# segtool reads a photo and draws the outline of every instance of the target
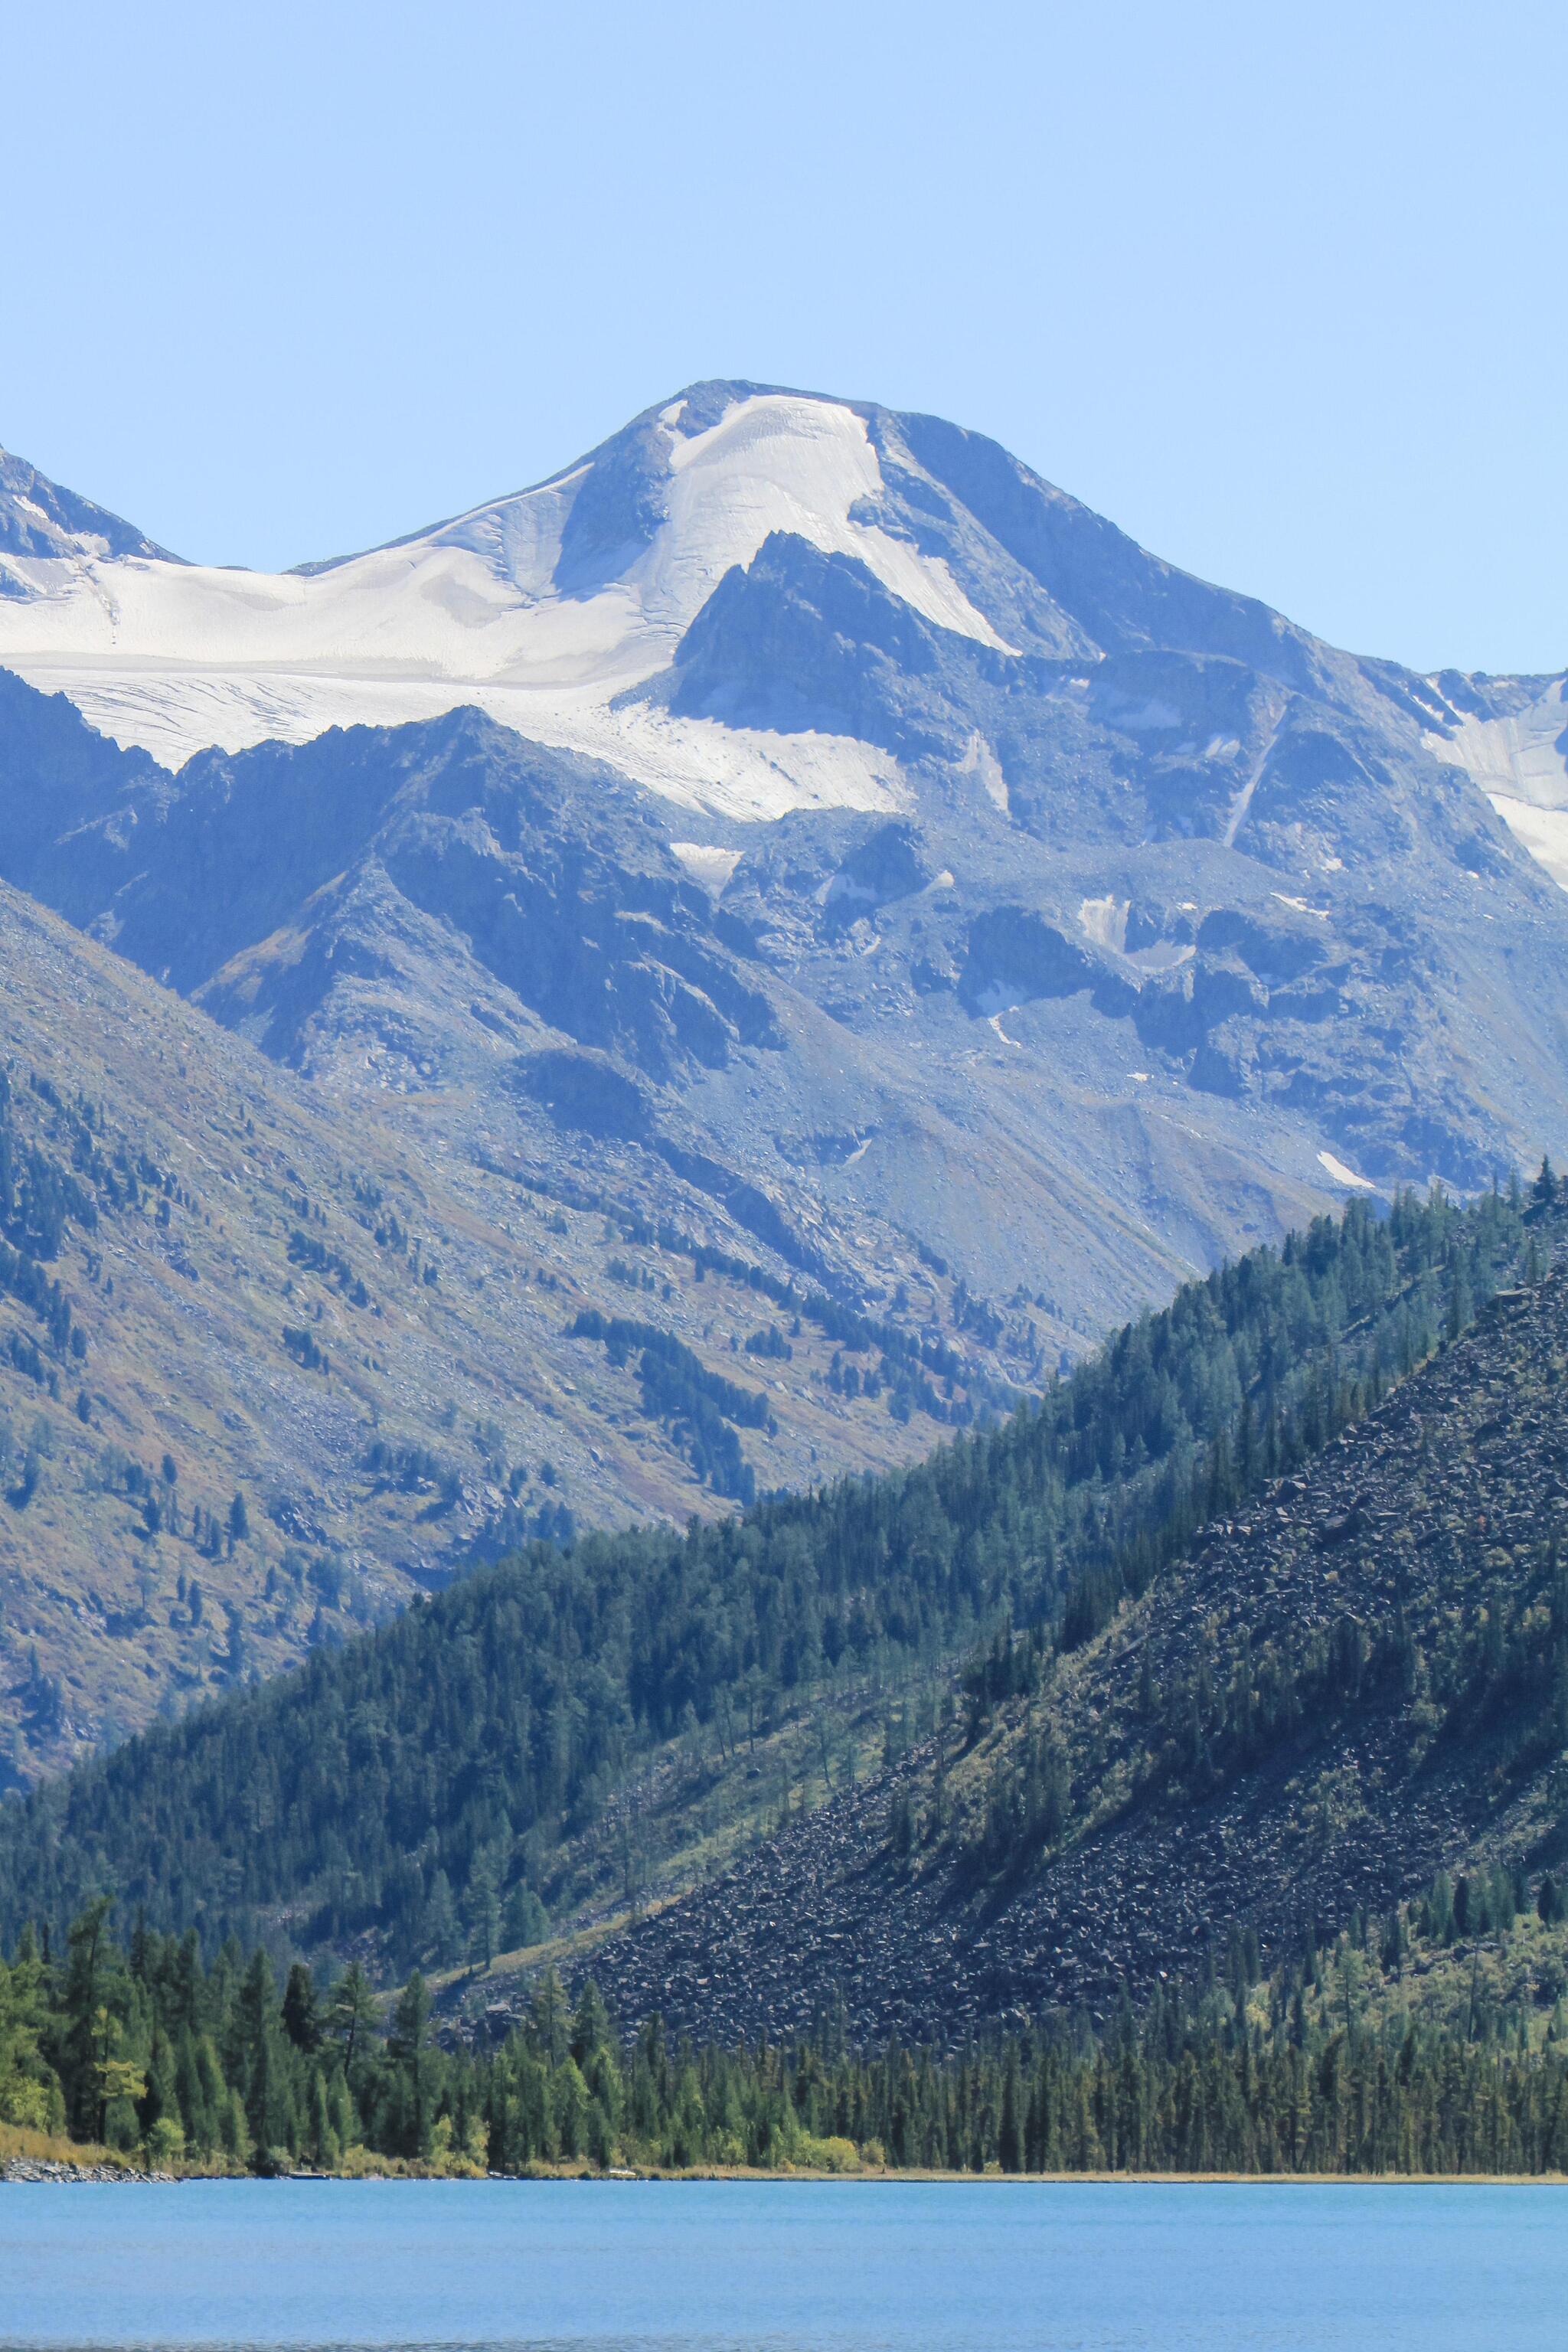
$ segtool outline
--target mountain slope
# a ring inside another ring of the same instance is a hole
[[[1131,1301],[1160,1294],[1236,1236],[1289,1223],[1311,1202],[1325,1177],[1281,1126],[1211,1093],[1182,1108],[1124,1068],[1144,1047],[1122,1014],[1101,1043],[1088,992],[1131,999],[1087,941],[1041,1010],[1061,1035],[1025,1072],[978,1007],[1015,931],[1038,963],[1051,933],[1024,913],[989,919],[982,845],[972,840],[965,883],[935,863],[942,847],[907,828],[820,826],[720,856],[721,893],[625,780],[468,717],[195,761],[173,789],[143,762],[101,779],[96,815],[77,797],[58,836],[37,842],[34,812],[54,803],[68,707],[11,686],[11,759],[0,767],[0,808],[17,816],[0,866],[15,879],[341,1096],[440,1091],[451,1136],[471,1158],[520,1150],[539,1169],[605,1177],[658,1206],[672,1200],[671,1165],[760,1243],[819,1278],[886,1305],[901,1288],[921,1323],[949,1320],[932,1265],[951,1265],[978,1291],[1014,1293],[1011,1315],[971,1330],[983,1370],[1026,1381]],[[984,1217],[949,1181],[955,1166],[991,1198]],[[542,1065],[520,1088],[519,1055]]]
[[[913,1350],[905,1367],[906,1414],[829,1375],[846,1343],[869,1370],[885,1352],[841,1307],[784,1280],[713,1245],[735,1233],[670,1176],[666,1209],[689,1202],[692,1225],[655,1234],[621,1202],[614,1217],[447,1155],[419,1098],[344,1105],[284,1070],[10,889],[0,885],[0,1723],[7,1786],[385,1615],[413,1592],[534,1533],[724,1508],[753,1486],[807,1483],[819,1453],[879,1467],[921,1449],[964,1403],[962,1370],[949,1405]],[[661,1387],[638,1378],[637,1323],[656,1307],[665,1334]],[[574,1332],[578,1318],[634,1318],[631,1349]],[[229,1511],[242,1491],[248,1531],[232,1539]]]
[[[894,1715],[929,1721],[963,1656],[1005,1622],[1047,1628],[1121,1560],[1148,1579],[1182,1550],[1211,1496],[1253,1496],[1274,1465],[1306,1460],[1514,1265],[1523,1242],[1519,1211],[1491,1197],[1463,1213],[1439,1197],[1377,1222],[1362,1207],[1184,1290],[1168,1311],[1143,1318],[1035,1406],[894,1477],[847,1483],[702,1529],[585,1538],[568,1554],[535,1547],[310,1667],[143,1737],[0,1817],[0,1927],[35,1913],[59,1921],[101,1882],[162,1927],[264,1933],[283,1948],[345,1942],[394,1966],[447,1962],[535,1919],[541,1898],[562,1918],[689,1885],[753,1835],[797,1783],[862,1778]],[[721,1898],[692,1914],[694,1948],[722,1925]],[[895,1884],[869,1949],[900,1916]],[[872,1860],[888,1818],[881,1800],[872,1807]]]
[[[385,1136],[409,1235],[444,1202],[442,1264],[466,1266],[466,1385],[411,1383],[397,1438],[425,1447],[432,1412],[510,1425],[479,1393],[518,1400],[513,1454],[468,1480],[501,1494],[442,1526],[428,1573],[515,1534],[509,1471],[550,1459],[583,1525],[727,1507],[762,1487],[904,1459],[1047,1379],[1150,1299],[1350,1195],[1440,1180],[1468,1192],[1568,1144],[1568,898],[1523,845],[1551,851],[1561,680],[1425,678],[1331,649],[1259,604],[1178,573],[983,438],[931,419],[750,385],[704,384],[649,413],[551,482],[368,554],[270,579],[184,565],[7,460],[0,499],[0,873],[260,1050],[340,1137]],[[305,1517],[352,1550],[354,1486],[319,1459]],[[521,1212],[539,1226],[525,1318],[504,1313]],[[542,1359],[577,1450],[556,1444],[531,1368]],[[78,1086],[62,1031],[55,1082]]]
[[[0,555],[30,562],[64,563],[78,577],[79,569],[104,561],[140,559],[157,564],[175,564],[179,562],[120,517],[51,482],[24,459],[0,449]],[[0,572],[0,593],[20,600],[27,594],[26,575],[9,566]]]
[[[630,2021],[658,2009],[673,2025],[727,2037],[779,2037],[839,2008],[855,2037],[945,2038],[1081,2001],[1103,2017],[1126,1990],[1142,1997],[1163,1978],[1192,1977],[1243,1927],[1277,1960],[1363,1913],[1386,1914],[1436,1874],[1560,1867],[1568,1849],[1562,1773],[1568,1745],[1568,1591],[1559,1553],[1568,1364],[1568,1273],[1495,1300],[1479,1326],[1292,1476],[1204,1531],[1190,1558],[1161,1573],[1116,1613],[1063,1656],[998,1653],[972,1680],[968,1715],[871,1787],[841,1793],[715,1883],[595,1949],[590,1966],[607,1999]]]

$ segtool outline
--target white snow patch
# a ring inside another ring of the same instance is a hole
[[[1020,1042],[1007,1035],[1003,1026],[1003,1013],[999,1011],[990,1016],[988,1024],[1002,1043],[1017,1050],[1022,1050]],[[1015,1004],[1005,1008],[1009,1012],[1017,1010]]]
[[[1492,806],[1515,836],[1559,886],[1568,890],[1568,809],[1546,809],[1496,793],[1487,794]]]
[[[874,526],[850,520],[851,508],[876,498],[883,488],[879,461],[861,416],[838,404],[780,394],[756,394],[735,403],[718,424],[674,447],[668,521],[655,541],[660,585],[689,620],[731,565],[749,564],[770,532],[790,531],[829,553],[843,553],[861,561],[890,592],[937,625],[1003,651],[1016,652],[968,600],[947,565]]]
[[[980,732],[972,732],[960,768],[960,773],[977,777],[992,804],[1003,814],[1010,816],[1010,795],[1005,774],[990,744]]]
[[[1147,947],[1126,953],[1125,961],[1140,972],[1152,973],[1177,970],[1196,955],[1193,943],[1159,940]]]
[[[740,861],[742,853],[714,845],[676,841],[670,844],[672,854],[694,877],[717,893],[726,886]]]
[[[1299,912],[1320,919],[1331,920],[1331,909],[1315,908],[1303,898],[1274,891],[1270,895],[1279,902]]]
[[[1535,701],[1515,715],[1489,719],[1457,713],[1451,732],[1428,731],[1423,740],[1438,759],[1465,769],[1483,789],[1544,808],[1568,804],[1568,765],[1560,740],[1568,726],[1567,680],[1552,679]]]
[[[633,702],[613,709],[591,688],[559,693],[506,685],[301,676],[164,675],[152,678],[19,663],[9,665],[44,691],[64,691],[94,728],[124,746],[138,745],[172,770],[209,745],[234,752],[268,739],[303,743],[335,727],[392,726],[435,718],[461,706],[473,707],[531,740],[604,761],[679,805],[739,821],[773,820],[799,808],[846,808],[886,815],[908,805],[909,790],[893,758],[855,738],[729,728],[713,719],[678,718],[656,706]]]
[[[1099,898],[1085,898],[1081,901],[1078,918],[1082,930],[1092,942],[1118,953],[1124,952],[1131,900],[1118,900],[1113,893]]]
[[[1522,711],[1507,717],[1485,719],[1457,713],[1451,732],[1428,731],[1423,738],[1427,749],[1445,762],[1463,768],[1485,793],[1515,836],[1562,887],[1568,888],[1568,681],[1557,677]]]
[[[1376,1191],[1375,1185],[1349,1168],[1334,1155],[1326,1150],[1320,1150],[1317,1155],[1320,1163],[1335,1181],[1354,1189]]]

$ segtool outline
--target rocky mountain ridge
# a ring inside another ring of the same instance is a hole
[[[1557,1133],[1563,1087],[1555,1013],[1564,910],[1539,878],[1566,781],[1552,729],[1562,681],[1426,678],[1332,650],[1260,605],[1175,572],[982,437],[932,419],[745,383],[692,386],[546,484],[376,551],[268,582],[165,563],[139,541],[9,555],[0,662],[67,697],[132,753],[90,812],[68,800],[47,854],[12,855],[7,872],[286,1055],[332,1050],[322,931],[352,928],[361,961],[388,963],[425,936],[424,971],[368,1053],[379,1084],[410,1027],[451,1034],[458,1008],[430,1001],[473,940],[505,991],[515,980],[475,894],[511,894],[519,855],[475,743],[415,833],[398,811],[408,772],[455,738],[437,715],[469,700],[533,744],[532,769],[574,778],[550,814],[637,914],[652,843],[816,1010],[818,1031],[768,1106],[776,1131],[841,1133],[875,1165],[939,1069],[965,1097],[959,1137],[907,1138],[921,1174],[955,1150],[976,1169],[1024,1132],[1072,1135],[1110,1261],[1064,1268],[1068,1323],[1098,1329],[1155,1270],[1126,1262],[1129,1227],[1200,1264],[1350,1180],[1479,1181]],[[849,1214],[902,1213],[929,1246],[961,1264],[958,1238],[920,1197],[872,1204],[860,1159]],[[531,874],[518,912],[551,956],[572,859]],[[1008,1171],[1010,1199],[1075,1190],[1062,1162]],[[696,1118],[731,1155],[741,1107],[709,1084]],[[1020,1234],[968,1277],[990,1290],[1024,1279]],[[861,1124],[811,1113],[840,1076],[878,1114]],[[302,743],[167,774],[194,746]],[[636,807],[643,849],[610,876],[601,813],[618,835]],[[46,722],[12,704],[5,731],[16,768]],[[1179,1129],[1208,1165],[1161,1186],[1155,1170],[1181,1153]],[[689,1022],[710,965],[675,987],[677,958],[661,968]],[[258,882],[256,812],[284,788]],[[216,940],[207,913],[216,895],[250,910]],[[1120,1185],[1131,1131],[1150,1178]],[[759,1171],[793,1187],[787,1151]],[[1147,1111],[1173,1087],[1184,1118]],[[869,1048],[847,1068],[845,1030]]]

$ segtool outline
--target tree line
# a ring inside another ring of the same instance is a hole
[[[1240,1930],[1201,1983],[1158,1995],[1141,2018],[1127,2008],[1100,2030],[1079,2016],[959,2051],[847,2049],[831,2017],[794,2046],[729,2049],[672,2042],[657,2016],[624,2041],[590,1980],[571,2003],[551,1973],[499,2050],[443,2046],[433,2032],[429,1992],[416,1973],[384,2017],[360,1965],[322,1984],[297,1961],[279,1990],[264,1948],[247,1956],[230,1940],[206,1968],[195,1936],[161,1937],[140,1924],[122,1949],[102,1897],[73,1922],[60,1958],[29,1928],[0,1968],[0,2120],[104,2145],[153,2168],[267,2172],[411,2168],[444,2175],[523,2174],[543,2168],[925,2169],[952,2172],[1549,2173],[1568,2170],[1568,2047],[1559,2007],[1541,2039],[1523,2013],[1472,2007],[1463,2035],[1367,2000],[1381,1965],[1402,1970],[1415,1939],[1453,1940],[1456,1891],[1447,1880],[1383,1925],[1358,1918],[1327,1957],[1314,1949],[1260,1984],[1254,1941]],[[1552,1926],[1562,1902],[1552,1881],[1531,1915]],[[1487,1886],[1485,1900],[1517,1908],[1520,1890]]]

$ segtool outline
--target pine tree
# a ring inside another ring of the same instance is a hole
[[[282,2006],[282,2021],[285,2032],[295,2048],[310,2055],[321,2045],[321,2025],[311,1971],[306,1964],[296,1961],[289,1969]]]
[[[436,2120],[427,2042],[431,2013],[430,1997],[422,1974],[416,1969],[411,1975],[395,2010],[392,2030],[386,2041],[386,2056],[394,2076],[393,2108],[396,2120],[394,2130],[402,2153],[421,2158],[428,2156]]]
[[[285,2119],[284,2086],[279,2052],[275,1987],[270,1963],[263,1948],[258,1947],[245,1979],[238,2000],[238,2041],[245,2077],[245,2117],[258,2162],[265,2165],[284,2136]]]
[[[329,2009],[330,2031],[342,2050],[344,2074],[352,2083],[357,2060],[363,2060],[378,2016],[373,1987],[360,1961],[353,1960],[332,1990]]]
[[[1005,2173],[1016,2173],[1024,2168],[1021,2080],[1016,2048],[1010,2044],[1003,2081],[1002,2101],[998,2137],[998,2156],[1001,2169]]]
[[[110,1958],[109,1924],[113,1899],[101,1895],[87,1906],[69,1930],[63,2003],[62,2071],[64,2092],[71,2130],[79,2137],[100,2136],[104,2119],[97,2071],[102,2029],[112,1978]]]

